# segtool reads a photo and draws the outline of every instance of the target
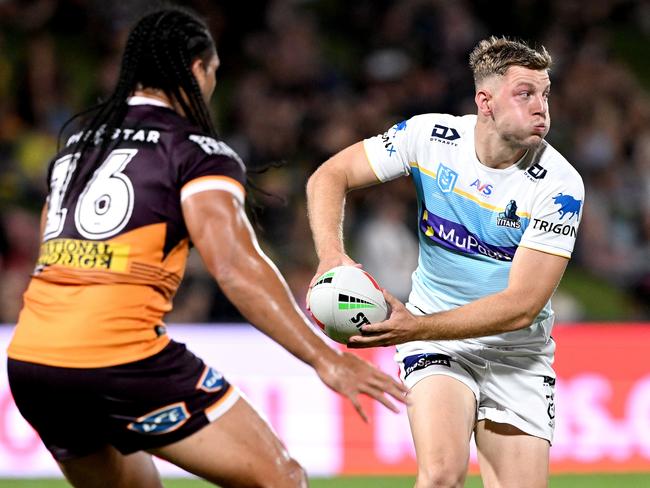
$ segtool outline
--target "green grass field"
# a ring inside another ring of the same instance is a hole
[[[552,476],[550,484],[550,488],[650,488],[650,472],[638,474],[601,474]],[[414,477],[342,477],[341,478],[313,479],[309,485],[313,488],[412,488]],[[27,480],[0,480],[0,488],[63,488],[71,486],[62,480],[39,479]],[[199,480],[185,479],[167,479],[164,484],[166,488],[206,488],[214,485]],[[477,476],[469,477],[465,485],[466,488],[479,488],[483,486]]]

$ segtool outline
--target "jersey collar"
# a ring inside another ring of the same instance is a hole
[[[140,105],[152,105],[162,107],[171,108],[171,106],[158,99],[153,98],[145,96],[132,96],[127,99],[127,104],[131,106]]]

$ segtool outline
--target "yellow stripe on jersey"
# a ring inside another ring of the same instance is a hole
[[[480,206],[489,210],[497,212],[501,212],[505,211],[505,207],[499,207],[489,204],[478,199],[477,197],[457,188],[453,188],[453,192],[459,195],[476,203]],[[420,172],[432,177],[433,179],[437,179],[437,175],[436,173],[425,168],[420,167],[417,162],[410,162],[409,166],[413,168],[417,168]],[[531,218],[530,214],[525,212],[517,212],[518,216],[526,218]]]
[[[245,190],[242,184],[235,179],[225,176],[215,176],[206,176],[195,178],[184,185],[181,190],[181,201],[197,193],[212,190],[220,190],[227,191],[237,198],[243,204],[245,197]]]

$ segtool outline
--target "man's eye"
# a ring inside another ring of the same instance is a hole
[[[530,92],[524,91],[526,92],[520,92],[520,96],[523,98],[528,98],[530,96]]]

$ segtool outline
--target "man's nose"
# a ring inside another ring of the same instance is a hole
[[[546,98],[542,95],[537,95],[535,99],[533,106],[533,110],[534,114],[538,114],[545,115],[548,109],[547,102]]]

